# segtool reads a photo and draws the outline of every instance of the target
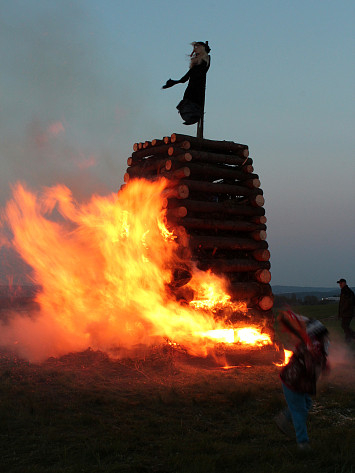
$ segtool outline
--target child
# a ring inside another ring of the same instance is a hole
[[[316,383],[321,373],[328,369],[327,362],[329,340],[328,337],[328,331],[324,325],[317,320],[314,320],[295,314],[291,311],[284,311],[278,319],[282,327],[297,337],[298,341],[293,354],[288,364],[281,371],[280,376],[284,394],[288,407],[278,415],[275,419],[278,426],[286,435],[290,435],[289,427],[291,419],[295,430],[298,447],[303,450],[310,449],[306,423],[308,412],[312,404],[310,396],[316,394]]]

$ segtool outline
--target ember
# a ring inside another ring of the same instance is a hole
[[[219,317],[214,316],[214,310],[228,309],[246,313],[245,303],[231,302],[225,288],[225,281],[214,274],[192,269],[191,279],[186,285],[195,295],[190,304],[181,305],[169,289],[174,269],[180,262],[174,234],[166,228],[163,192],[165,187],[165,179],[155,181],[133,180],[117,195],[113,194],[105,197],[93,196],[88,203],[80,204],[75,201],[69,189],[59,185],[45,190],[42,195],[36,195],[18,183],[14,188],[13,197],[4,211],[5,219],[13,234],[12,246],[33,269],[32,281],[42,288],[36,298],[40,308],[39,313],[26,317],[14,317],[12,324],[2,327],[1,344],[14,348],[21,355],[33,360],[40,361],[50,356],[59,356],[72,351],[81,351],[88,347],[109,352],[118,347],[129,349],[138,344],[152,345],[165,337],[176,343],[183,345],[190,354],[202,356],[216,343],[234,343],[259,346],[272,342],[267,335],[260,332],[257,327],[237,329]]]

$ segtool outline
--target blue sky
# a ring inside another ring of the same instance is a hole
[[[68,185],[79,198],[86,198],[92,193],[109,193],[119,189],[134,142],[160,138],[173,132],[195,134],[195,127],[184,127],[175,107],[182,97],[184,84],[164,91],[160,88],[168,78],[180,78],[187,70],[191,42],[208,40],[211,47],[211,66],[207,79],[205,137],[247,144],[264,192],[272,270],[272,284],[320,286],[334,287],[339,276],[347,278],[350,285],[355,286],[355,245],[354,86],[355,82],[354,43],[355,4],[351,1],[304,0],[292,1],[260,0],[205,2],[54,0],[0,0],[0,56],[1,62],[0,91],[0,206],[4,205],[11,195],[10,184],[22,180],[34,189],[60,182]]]

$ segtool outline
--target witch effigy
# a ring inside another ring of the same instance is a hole
[[[203,118],[205,98],[206,76],[208,70],[210,66],[210,55],[209,57],[210,48],[207,41],[205,42],[192,42],[193,50],[190,56],[190,62],[189,71],[179,80],[175,80],[169,79],[162,88],[166,89],[180,83],[184,83],[188,81],[188,85],[185,91],[183,98],[177,106],[178,111],[184,121],[183,124],[190,125],[197,123]]]

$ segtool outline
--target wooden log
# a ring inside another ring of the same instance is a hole
[[[177,168],[179,167],[178,162],[181,166],[183,162],[189,162],[193,159],[191,153],[184,153],[175,157],[173,162],[172,159],[165,160],[165,169],[169,171],[176,167]],[[245,186],[251,189],[260,188],[260,180],[257,178],[248,178],[251,176],[245,176],[244,174],[240,174],[239,177],[244,179],[239,181],[238,180],[238,185]],[[137,166],[142,163],[145,166],[149,166],[144,162],[149,160],[149,162],[161,161],[158,156],[151,156],[144,159],[138,160],[134,160],[133,157],[129,157],[127,160],[128,167]],[[154,165],[152,165],[152,170],[154,169]]]
[[[248,186],[246,187],[253,188],[260,188],[260,186],[261,184],[259,179],[248,179],[238,182],[238,184]]]
[[[131,177],[140,177],[144,178],[146,174],[153,173],[160,174],[162,170],[165,170],[166,163],[166,159],[159,159],[152,157],[141,161],[133,166],[128,167],[127,172]]]
[[[270,285],[266,285],[255,282],[235,283],[235,282],[229,285],[228,294],[231,295],[232,300],[241,300],[245,299],[260,298],[264,296],[271,295],[272,291]]]
[[[205,213],[215,213],[219,216],[228,215],[253,216],[264,215],[265,211],[263,207],[253,207],[249,205],[243,205],[231,200],[229,200],[222,202],[212,202],[191,200],[190,198],[184,201],[184,205],[187,209],[188,212]],[[184,182],[179,184],[186,184]]]
[[[151,142],[149,141],[145,141],[143,145],[144,150],[145,149],[151,146]]]
[[[170,136],[165,136],[163,139],[164,143],[167,144],[171,142]]]
[[[256,271],[254,275],[256,280],[264,284],[268,284],[271,280],[271,274],[269,270],[267,269],[260,269]]]
[[[262,196],[263,190],[255,188],[251,189],[246,187],[232,184],[224,184],[208,182],[204,181],[199,181],[190,179],[183,182],[189,187],[190,191],[194,191],[206,193],[216,194],[228,194],[234,196],[244,196],[253,197]],[[187,167],[191,170],[190,166]],[[262,206],[261,204],[256,206]]]
[[[256,223],[265,224],[267,223],[267,219],[264,215],[262,216],[256,216],[251,218],[250,221]]]
[[[193,235],[195,236],[190,236],[189,244],[191,248],[202,248],[209,249],[216,248],[220,249],[239,250],[246,250],[267,249],[268,245],[265,241],[258,241],[248,238],[232,237],[228,237],[197,235]],[[228,264],[228,260],[225,263],[226,267]]]
[[[138,150],[132,153],[132,158],[133,162],[136,162],[144,158],[154,155],[167,155],[170,147],[170,145],[164,144],[162,145]]]
[[[206,151],[201,151],[190,149],[190,153],[192,156],[194,162],[212,163],[234,165],[238,166],[251,165],[253,164],[253,159],[249,158],[242,157],[238,155],[224,154],[214,153]]]
[[[179,199],[184,199],[188,198],[189,194],[189,190],[187,186],[183,184],[182,185],[178,185],[173,187],[167,187],[167,188],[163,190],[162,195],[170,199],[174,198]],[[174,207],[169,207],[172,208]]]
[[[187,214],[187,209],[184,207],[176,207],[178,208],[168,209],[166,216],[167,214],[167,216],[168,221],[169,219],[180,218],[185,217]]]
[[[153,147],[158,146],[165,144],[164,140],[162,139],[153,139],[151,142],[151,144]]]
[[[263,311],[267,311],[271,309],[272,308],[274,304],[274,300],[273,296],[269,295],[264,296],[260,297],[257,303],[258,305]]]
[[[138,151],[139,149],[140,143],[138,142],[133,144],[133,149],[134,151]]]
[[[267,249],[257,249],[252,252],[253,257],[257,260],[260,261],[268,261],[270,258],[270,251]]]
[[[267,236],[266,232],[265,230],[261,230],[259,231],[254,231],[250,233],[250,235],[254,240],[258,241],[262,241],[266,240]]]
[[[173,133],[171,136],[171,143],[179,143],[182,141],[188,141],[192,144],[194,149],[207,149],[213,151],[230,153],[234,152],[245,157],[249,157],[249,151],[247,145],[239,144],[229,141],[219,141],[203,139],[198,138],[187,135]]]
[[[178,142],[178,146],[172,146],[168,144],[165,146],[169,146],[168,151],[168,155],[171,156],[176,156],[182,153],[182,150],[189,150],[191,147],[191,143],[187,141],[183,141],[179,143]]]
[[[227,260],[217,260],[211,261],[199,260],[197,264],[198,268],[202,270],[206,270],[211,269],[215,273],[223,273],[248,272],[252,272],[257,271],[258,273],[262,271],[267,271],[270,267],[270,263],[266,261],[267,262],[260,262],[255,260],[239,259],[231,259]]]
[[[249,173],[249,174],[254,172],[254,168],[253,165],[246,165],[242,167],[242,171],[245,173]]]
[[[250,196],[249,200],[250,200],[251,205],[257,207],[261,207],[264,205],[265,201],[264,197],[261,195],[257,195],[255,196]]]
[[[192,160],[192,155],[188,152],[175,156],[174,158],[167,160],[166,165],[166,169],[169,170],[175,167],[175,168],[179,167]]]
[[[191,173],[189,167],[182,167],[177,169],[173,171],[167,171],[164,165],[164,170],[162,170],[162,175],[168,179],[178,180],[189,177]]]
[[[203,218],[199,218],[185,217],[181,223],[182,223],[185,228],[194,229],[219,230],[225,231],[242,232],[250,232],[258,230],[265,230],[267,226],[243,220],[237,221]],[[169,201],[169,206],[171,203]]]
[[[191,175],[195,177],[208,177],[212,180],[222,179],[232,181],[239,180],[254,179],[260,177],[255,174],[244,172],[244,168],[242,169],[230,167],[208,163],[197,163],[191,162],[187,164],[191,170]]]

